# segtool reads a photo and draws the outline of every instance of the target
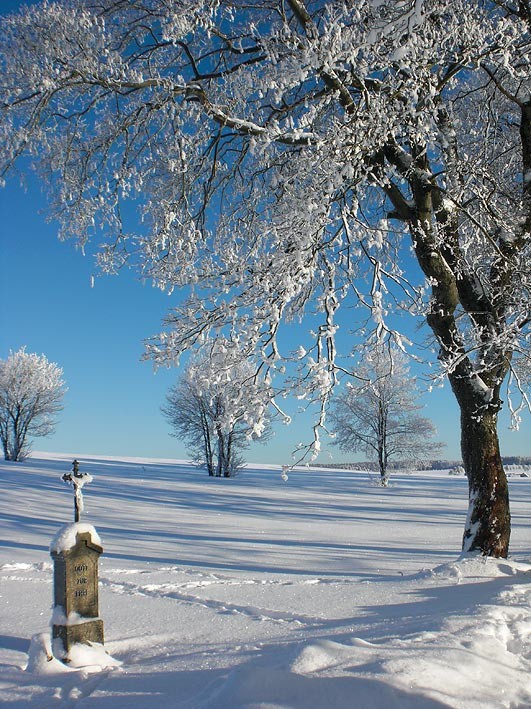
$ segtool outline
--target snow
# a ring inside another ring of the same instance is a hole
[[[36,675],[58,675],[69,673],[81,669],[84,675],[101,671],[106,669],[119,667],[121,662],[111,657],[102,645],[95,644],[91,646],[76,644],[69,650],[69,664],[67,665],[54,657],[49,633],[42,633],[32,636],[28,652],[28,663],[24,671]],[[57,691],[54,696],[59,696]]]
[[[81,523],[72,523],[61,528],[53,539],[50,545],[50,552],[61,553],[67,551],[75,546],[78,534],[90,534],[92,543],[99,546],[102,546],[101,540],[96,530],[91,524]]]
[[[531,480],[514,473],[509,479],[513,516],[512,556],[505,561],[458,554],[467,510],[466,480],[447,471],[392,474],[387,490],[377,486],[367,473],[328,469],[290,469],[287,480],[280,467],[252,467],[235,479],[213,479],[179,461],[76,456],[93,477],[82,525],[94,526],[104,549],[100,562],[100,614],[105,626],[105,646],[77,646],[68,667],[52,657],[49,632],[52,609],[53,566],[48,547],[71,513],[71,492],[60,480],[72,462],[69,456],[37,454],[23,463],[0,463],[2,502],[0,559],[0,705],[49,707],[185,707],[189,709],[310,709],[364,707],[405,709],[531,707]]]

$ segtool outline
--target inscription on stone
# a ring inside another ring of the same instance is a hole
[[[99,618],[98,599],[98,560],[103,548],[92,541],[91,532],[77,532],[75,545],[59,551],[52,549],[51,553],[54,560],[54,606],[53,638],[62,642],[59,652],[63,659],[68,659],[68,653],[72,645],[78,643],[103,643],[103,621]]]

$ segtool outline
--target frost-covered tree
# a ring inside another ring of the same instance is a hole
[[[26,353],[24,347],[16,352],[11,352],[8,358],[0,361],[0,436],[5,460],[18,461],[24,460],[30,453],[30,438],[47,436],[54,432],[56,414],[62,410],[62,401],[66,390],[64,385],[62,369],[55,364],[48,361],[44,355]]]
[[[174,436],[185,441],[196,461],[205,466],[210,476],[233,477],[244,464],[242,453],[253,440],[267,441],[271,433],[267,411],[271,395],[269,389],[256,379],[256,369],[249,360],[241,360],[241,355],[229,340],[218,339],[205,351],[190,362],[179,380],[169,391],[162,411],[172,428]]]
[[[323,402],[315,430],[315,452],[339,366],[335,335],[343,312],[357,328],[366,320],[365,337],[407,345],[390,313],[395,309],[422,318],[432,332],[443,375],[448,376],[461,413],[462,455],[469,482],[469,510],[463,548],[501,557],[508,553],[510,522],[508,490],[499,450],[496,421],[504,399],[520,404],[501,390],[522,380],[518,369],[529,351],[531,188],[530,0],[261,0],[60,0],[41,3],[3,21],[0,43],[2,99],[0,103],[1,174],[7,175],[23,156],[33,159],[51,193],[51,213],[62,222],[61,235],[84,242],[98,232],[101,268],[112,273],[128,262],[163,289],[189,287],[189,298],[167,317],[167,330],[149,344],[151,357],[164,363],[220,332],[234,334],[246,354],[255,351],[262,357],[262,374],[279,372],[288,356],[278,336],[283,323],[310,314],[314,343],[301,343],[300,395]],[[138,229],[123,206],[129,200],[141,209]]]
[[[430,420],[417,414],[423,408],[418,402],[415,377],[411,377],[405,355],[398,349],[376,348],[365,355],[356,370],[356,383],[348,382],[344,390],[333,397],[330,419],[335,433],[334,443],[345,452],[362,452],[377,461],[382,486],[387,486],[389,477],[388,463],[393,460],[403,460],[413,463],[433,456],[442,448],[441,444],[434,441],[435,428]]]

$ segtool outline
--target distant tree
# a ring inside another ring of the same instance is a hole
[[[62,400],[66,389],[62,377],[64,372],[56,364],[49,362],[44,355],[31,354],[25,353],[25,347],[13,353],[5,360],[0,360],[0,434],[5,460],[22,461],[29,455],[30,449],[29,438],[51,435],[55,427],[55,416],[62,408]]]
[[[465,475],[465,471],[463,467],[464,466],[458,465],[449,469],[449,475],[460,476]]]
[[[443,445],[432,440],[436,430],[429,419],[419,416],[417,412],[423,407],[417,403],[414,377],[410,377],[404,354],[397,350],[385,351],[379,348],[364,357],[356,373],[360,380],[359,386],[350,384],[335,398],[331,412],[332,425],[336,433],[335,444],[345,452],[360,451],[377,460],[382,486],[388,486],[388,463],[392,460],[409,460],[413,462],[438,452]]]
[[[210,413],[208,403],[202,395],[185,375],[183,378],[170,388],[166,398],[166,403],[161,410],[173,429],[172,435],[184,441],[188,447],[195,460],[204,464],[210,477],[216,475],[214,456],[214,450],[211,432]]]
[[[264,410],[268,407],[270,395],[265,385],[257,383],[253,365],[246,361],[239,361],[241,356],[229,341],[220,338],[212,346],[208,354],[204,353],[189,364],[182,377],[168,392],[166,403],[161,410],[172,427],[174,436],[183,440],[196,460],[204,464],[210,476],[233,477],[244,463],[241,453],[253,439],[267,440],[271,433]]]

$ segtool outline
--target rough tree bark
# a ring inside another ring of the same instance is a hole
[[[508,553],[511,525],[507,479],[504,471],[498,443],[497,424],[497,411],[488,411],[480,415],[462,407],[461,412],[461,444],[463,460],[469,483],[469,512],[463,538],[463,551],[480,551],[485,555],[497,557],[506,557]]]
[[[460,253],[458,215],[454,212],[447,212],[437,187],[430,179],[431,171],[424,146],[410,154],[393,144],[386,147],[385,158],[400,171],[409,184],[413,200],[408,202],[397,188],[388,189],[387,193],[395,209],[392,216],[403,219],[408,225],[418,263],[431,283],[431,307],[426,319],[439,345],[439,359],[448,367],[450,383],[460,409],[461,421],[461,447],[464,467],[469,483],[469,511],[463,539],[463,550],[496,557],[507,557],[511,526],[507,481],[500,453],[497,429],[497,415],[501,407],[500,388],[509,368],[510,354],[493,343],[504,324],[504,289],[511,277],[510,260],[506,258],[492,266],[490,277],[491,291],[490,296],[477,287],[476,274],[467,271]],[[486,363],[484,372],[475,373],[456,321],[459,306],[466,312],[480,337]],[[449,169],[455,157],[451,152],[457,148],[450,144],[448,158]]]

